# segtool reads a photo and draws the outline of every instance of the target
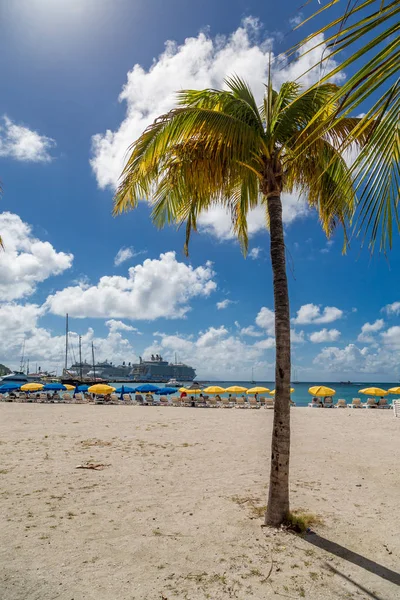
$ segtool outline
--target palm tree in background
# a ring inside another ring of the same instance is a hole
[[[199,214],[216,205],[224,206],[231,215],[233,227],[245,254],[248,246],[247,216],[250,210],[260,204],[265,208],[265,223],[270,233],[270,251],[273,275],[276,349],[275,387],[276,391],[272,440],[269,496],[265,524],[277,527],[286,520],[289,512],[290,398],[290,317],[282,210],[282,192],[297,192],[307,198],[309,205],[317,210],[325,233],[329,237],[337,224],[346,225],[352,217],[355,205],[355,194],[351,172],[338,149],[358,124],[358,119],[344,119],[326,135],[318,125],[338,108],[332,100],[338,92],[337,86],[328,83],[310,91],[303,92],[298,83],[284,83],[278,92],[273,90],[270,76],[260,107],[245,82],[236,76],[226,81],[227,90],[190,90],[179,93],[177,107],[157,119],[131,146],[129,158],[122,175],[122,181],[115,195],[114,214],[134,209],[142,198],[151,201],[153,222],[159,227],[172,223],[186,225],[185,249],[187,254],[191,231],[195,230]],[[356,143],[362,144],[363,140],[360,135]]]
[[[361,111],[365,114],[352,132],[353,137],[365,138],[365,132],[370,131],[366,141],[351,169],[356,180],[355,188],[359,193],[359,207],[355,221],[356,231],[364,230],[364,240],[367,236],[372,250],[378,240],[383,251],[392,246],[393,229],[400,230],[399,204],[400,154],[400,0],[342,0],[343,14],[304,39],[290,50],[289,54],[301,56],[325,44],[327,47],[321,58],[322,74],[317,85],[330,80],[333,76],[349,67],[353,67],[354,73],[336,92],[337,111],[328,117],[332,126],[337,126],[339,120]],[[339,5],[340,0],[331,0],[317,10],[310,18],[329,12],[335,6]],[[334,57],[339,60],[343,55],[343,61],[330,71],[324,67],[325,61]],[[326,130],[329,124],[325,123],[321,126]],[[342,152],[348,143],[344,140]],[[310,20],[306,19],[299,27]]]

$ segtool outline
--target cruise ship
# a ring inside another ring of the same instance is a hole
[[[96,381],[100,380],[105,381],[130,381],[132,378],[131,374],[132,366],[131,362],[126,363],[125,361],[120,365],[114,365],[113,363],[106,360],[107,361],[99,362],[93,366],[85,361],[81,363],[77,362],[72,364],[70,368],[64,371],[62,382],[72,379],[77,382],[84,381]]]
[[[172,379],[185,382],[193,381],[196,375],[195,369],[183,363],[171,363],[163,360],[162,356],[157,354],[155,355],[151,355],[151,360],[144,360],[139,356],[139,363],[133,364],[131,374],[132,379],[136,382],[149,382],[149,381],[165,383]]]

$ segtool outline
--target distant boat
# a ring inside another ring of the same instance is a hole
[[[352,383],[349,379],[348,381],[342,381],[338,382],[341,384],[348,385],[354,385],[353,382]]]
[[[252,368],[252,374],[251,383],[254,384],[257,382],[254,380],[254,368]]]

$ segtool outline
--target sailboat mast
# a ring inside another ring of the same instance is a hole
[[[25,343],[25,339],[24,337],[22,348],[22,352],[20,364],[20,372],[24,371],[23,370],[24,365],[24,361]]]
[[[82,369],[82,361],[81,344],[81,336],[79,336],[79,356],[80,374],[80,378],[81,382],[83,380]]]
[[[94,380],[96,380],[95,363],[94,350],[94,346],[92,341],[92,358],[93,368]]]
[[[68,312],[66,315],[66,327],[65,346],[65,374],[66,374],[68,367],[68,335],[69,331],[68,318]]]

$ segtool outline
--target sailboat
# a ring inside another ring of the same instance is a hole
[[[257,382],[254,380],[254,368],[252,368],[252,372],[251,383],[254,384]]]
[[[293,376],[292,383],[294,384],[298,384],[300,383],[297,378],[297,369],[294,368],[293,371]]]
[[[88,384],[93,383],[98,383],[99,379],[96,379],[96,375],[94,355],[94,347],[92,342],[93,378],[83,378],[82,361],[81,336],[79,336],[79,376],[78,378],[76,372],[70,372],[68,369],[68,362],[69,340],[69,324],[68,313],[66,317],[65,351],[65,363],[61,379],[61,383],[66,384],[77,386],[83,383],[87,383]]]

